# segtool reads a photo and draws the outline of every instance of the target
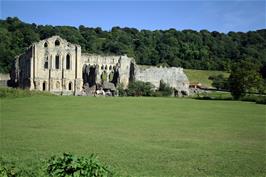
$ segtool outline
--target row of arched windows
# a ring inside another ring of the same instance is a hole
[[[109,67],[106,65],[104,66],[103,64],[101,67],[102,70],[107,70],[109,68],[109,70],[115,69],[115,66],[111,66],[111,64]]]
[[[65,66],[67,70],[69,70],[71,66],[70,56],[68,53],[66,56],[66,61]],[[61,56],[57,55],[55,57],[55,69],[59,69],[60,67],[60,57]],[[48,69],[49,62],[48,61],[48,56],[46,56],[44,60],[44,69]]]
[[[60,45],[60,41],[57,39],[54,44],[55,46],[59,46]],[[48,42],[45,42],[44,45],[45,48],[49,47],[48,46]]]
[[[47,91],[48,89],[47,83],[45,80],[42,85],[42,89],[43,91]],[[73,87],[72,84],[73,86],[72,82],[69,82],[68,85],[68,90],[71,91],[72,91]],[[56,87],[57,89],[60,88],[60,83],[58,80],[56,83]]]

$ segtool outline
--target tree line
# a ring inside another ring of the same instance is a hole
[[[81,45],[83,52],[99,54],[114,54],[119,55],[126,54],[131,57],[135,58],[137,64],[150,65],[159,65],[179,67],[194,69],[213,70],[219,70],[230,71],[234,63],[247,59],[260,66],[266,66],[266,29],[246,32],[230,32],[226,34],[215,31],[211,32],[206,30],[197,31],[191,30],[186,30],[178,31],[174,29],[149,31],[151,30],[139,30],[135,28],[126,28],[114,27],[109,31],[102,30],[100,27],[94,28],[86,27],[82,25],[77,28],[69,26],[62,26],[40,25],[24,23],[16,17],[9,17],[4,20],[0,20],[0,72],[5,73],[9,72],[15,57],[24,52],[24,50],[34,42],[50,37],[54,35],[59,35],[70,42]]]

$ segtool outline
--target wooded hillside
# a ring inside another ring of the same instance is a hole
[[[86,27],[82,25],[78,28],[69,26],[57,26],[29,24],[23,22],[16,18],[9,17],[5,20],[0,20],[0,72],[4,73],[9,71],[15,56],[21,53],[33,42],[41,40],[55,35],[59,35],[70,42],[79,44],[82,48],[82,52],[86,52],[100,54],[115,54],[119,55],[124,54],[135,58],[138,64],[153,65],[180,66],[189,69],[220,70],[229,71],[232,64],[240,60],[247,59],[259,64],[261,66],[266,65],[266,29],[251,31],[246,33],[240,32],[230,32],[227,34],[216,32],[217,31],[210,32],[206,30],[197,31],[189,30],[178,31],[174,29],[150,31],[151,30],[140,30],[133,28],[126,28],[114,27],[109,31],[105,31],[98,27],[94,28]]]

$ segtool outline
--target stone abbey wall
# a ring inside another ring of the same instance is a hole
[[[82,78],[81,47],[78,45],[72,44],[63,39],[58,36],[53,36],[53,37],[34,43],[29,47],[26,53],[19,56],[16,61],[15,68],[15,72],[11,76],[17,83],[18,87],[24,88],[28,88],[31,90],[40,90],[53,92],[59,94],[74,94],[79,93],[82,89]]]
[[[123,83],[124,87],[128,85],[129,75],[129,70],[130,64],[135,60],[132,58],[130,58],[125,55],[123,56],[107,56],[90,54],[84,53],[86,54],[82,54],[83,68],[83,72],[87,73],[89,76],[90,70],[90,68],[95,68],[96,79],[95,83],[101,83],[102,81],[103,74],[107,76],[106,79],[107,82],[112,82],[116,85],[118,83]],[[114,82],[114,77],[117,73],[119,75],[117,79],[119,80],[115,81]]]
[[[184,73],[182,68],[170,67],[172,68],[158,67],[136,66],[135,79],[138,80],[151,83],[157,88],[159,88],[161,80],[168,84],[169,84],[170,87],[175,88],[175,91],[176,89],[178,95],[184,94],[188,95],[189,94],[188,90],[189,86],[188,78],[187,77]]]
[[[100,86],[105,83],[109,83],[115,86],[122,84],[126,89],[130,81],[137,80],[148,82],[150,82],[158,88],[161,80],[169,84],[178,91],[184,91],[188,94],[188,80],[182,68],[164,68],[150,67],[143,69],[143,67],[136,65],[134,59],[126,56],[127,55],[117,56],[110,56],[81,53],[81,46],[74,44],[72,44],[58,36],[54,36],[32,44],[25,53],[19,56],[16,60],[15,66],[11,76],[13,82],[17,83],[18,87],[31,89],[32,90],[42,90],[64,95],[77,95],[82,94],[85,86],[89,88],[94,88],[94,92]]]

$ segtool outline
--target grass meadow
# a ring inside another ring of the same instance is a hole
[[[212,80],[209,79],[210,76],[216,76],[220,74],[224,75],[225,78],[227,78],[229,77],[229,73],[223,71],[219,71],[203,70],[188,69],[184,69],[184,73],[186,74],[188,78],[191,83],[195,83],[199,82],[204,85],[202,86],[212,87]]]
[[[215,101],[169,98],[115,97],[109,98],[52,96],[34,96],[21,98],[1,98],[1,129],[0,134],[1,144],[0,153],[3,160],[13,162],[21,167],[34,169],[41,161],[49,158],[53,155],[68,152],[78,155],[88,156],[92,153],[96,153],[101,161],[111,166],[123,176],[171,177],[175,176],[182,177],[205,177],[261,177],[266,175],[266,106],[249,102],[229,101]]]

